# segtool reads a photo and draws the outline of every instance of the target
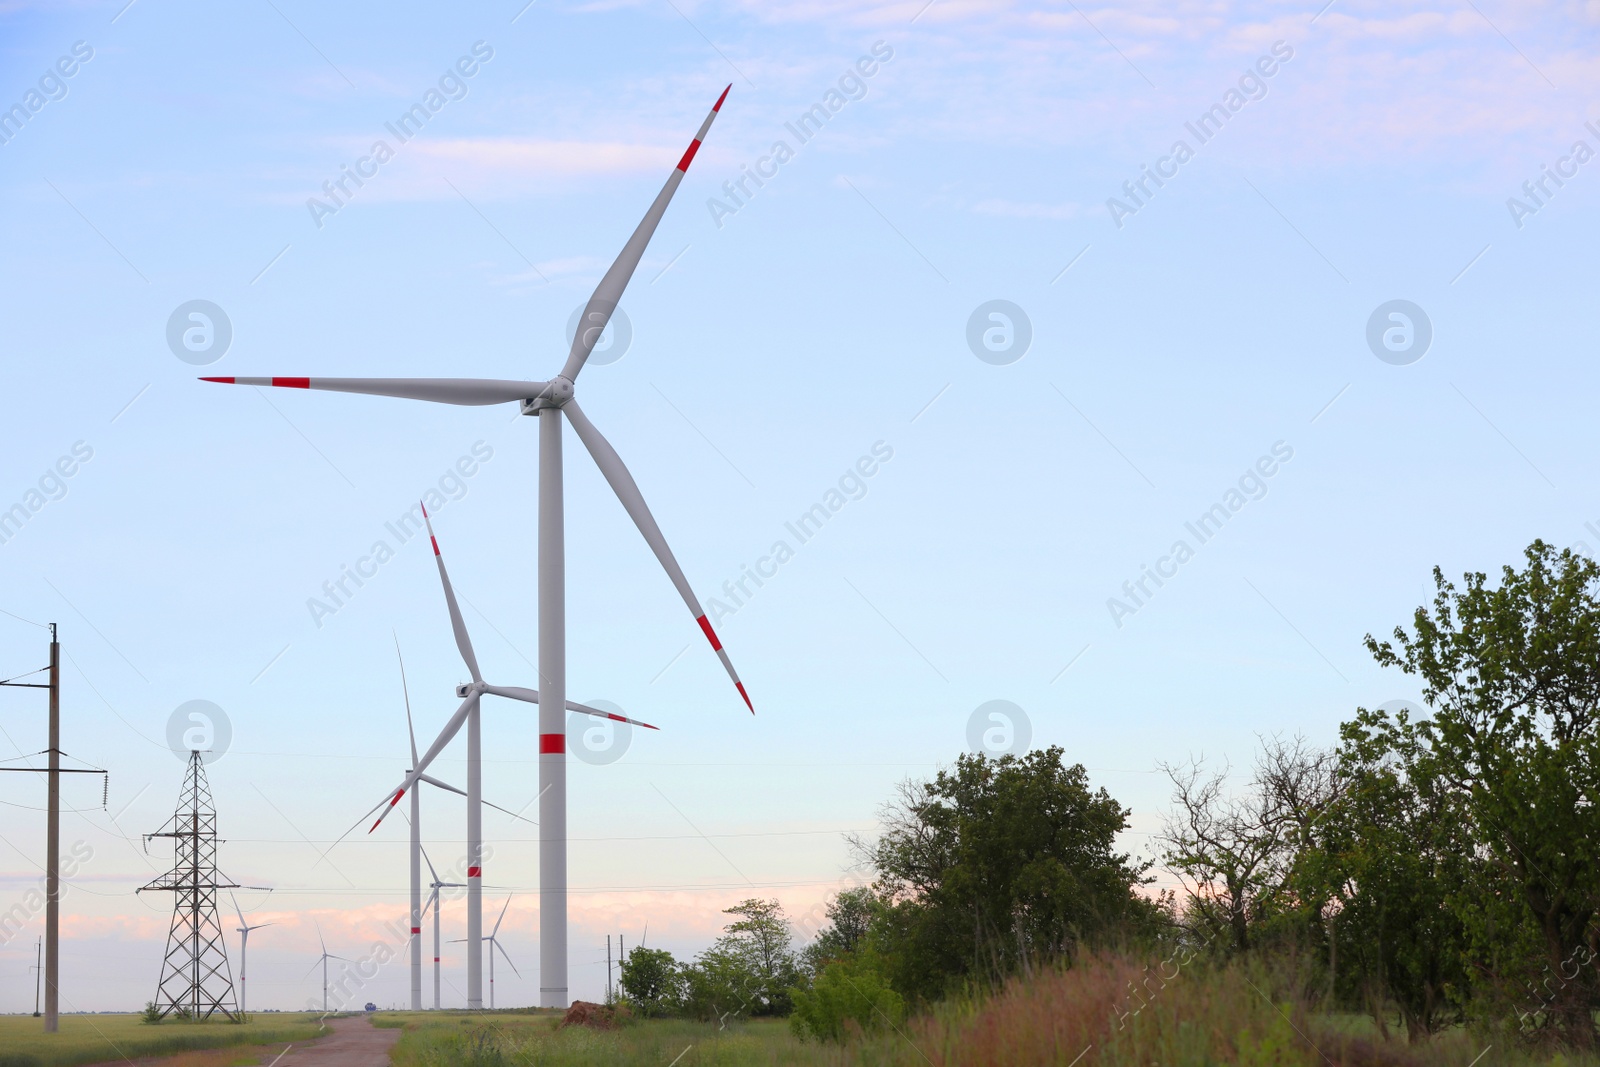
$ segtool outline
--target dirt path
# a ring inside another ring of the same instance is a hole
[[[401,1029],[373,1027],[367,1018],[358,1016],[332,1020],[328,1024],[331,1033],[304,1045],[296,1044],[276,1062],[275,1067],[388,1067],[389,1051],[400,1037]],[[271,1061],[263,1058],[263,1067]]]

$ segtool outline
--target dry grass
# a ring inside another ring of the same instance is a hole
[[[1283,991],[1290,983],[1249,967],[1176,967],[1124,957],[1103,957],[1015,981],[987,997],[948,1002],[894,1030],[835,1046],[799,1042],[782,1021],[745,1022],[725,1029],[678,1020],[652,1020],[607,1033],[557,1028],[551,1015],[412,1015],[392,1057],[394,1067],[556,1067],[589,1064],[702,1067],[834,1065],[861,1067],[1293,1067],[1600,1067],[1596,1058],[1550,1056],[1508,1046],[1485,1050],[1490,1040],[1459,1029],[1414,1047],[1401,1038],[1383,1039],[1359,1017],[1321,1015]]]

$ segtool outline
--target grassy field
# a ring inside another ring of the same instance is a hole
[[[1235,969],[1187,972],[1163,986],[1142,966],[1126,960],[1100,960],[1014,984],[992,997],[947,1004],[896,1029],[860,1036],[842,1046],[801,1042],[783,1021],[742,1022],[725,1028],[677,1020],[646,1021],[610,1033],[560,1028],[551,1013],[451,1013],[389,1014],[379,1022],[407,1028],[392,1054],[392,1067],[573,1067],[598,1063],[626,1067],[721,1067],[815,1065],[878,1067],[1006,1067],[1041,1064],[1063,1067],[1210,1067],[1223,1064],[1244,1067],[1600,1067],[1600,1059],[1540,1052],[1519,1046],[1514,1039],[1455,1030],[1413,1046],[1401,1036],[1382,1037],[1368,1017],[1319,1015],[1285,997],[1270,995],[1271,977]]]
[[[305,1014],[253,1014],[245,1024],[168,1022],[155,1025],[143,1024],[138,1014],[61,1015],[59,1034],[47,1035],[42,1032],[42,1020],[27,1016],[0,1016],[0,1067],[71,1067],[75,1065],[189,1053],[181,1067],[237,1067],[256,1062],[255,1054],[242,1046],[278,1045],[308,1040],[319,1034],[318,1016]],[[195,1050],[220,1050],[216,1053],[202,1054]]]
[[[652,1020],[607,1033],[575,1028],[558,1029],[559,1015],[547,1013],[512,1014],[429,1013],[407,1016],[391,1013],[379,1023],[404,1024],[406,1031],[392,1053],[392,1067],[533,1067],[604,1064],[620,1067],[690,1067],[694,1065],[805,1065],[846,1062],[837,1051],[799,1043],[791,1034],[786,1021],[766,1020],[731,1024],[727,1029],[681,1020]]]

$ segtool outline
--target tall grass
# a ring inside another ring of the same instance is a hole
[[[740,1067],[744,1065],[837,1065],[841,1067],[1214,1067],[1600,1067],[1600,1059],[1541,1055],[1504,1040],[1458,1029],[1413,1046],[1400,1037],[1384,1038],[1358,1018],[1327,1016],[1303,998],[1291,969],[1275,972],[1259,965],[1214,966],[1195,963],[1181,969],[1129,956],[1083,958],[1070,968],[1046,969],[987,994],[948,1001],[896,1028],[834,1044],[800,1042],[781,1021],[746,1022],[726,1028],[677,1020],[650,1020],[610,1033],[558,1028],[552,1016],[461,1016],[412,1022],[392,1054],[392,1067],[564,1067],[583,1064]]]

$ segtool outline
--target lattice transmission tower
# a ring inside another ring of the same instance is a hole
[[[239,1021],[229,963],[217,911],[217,890],[238,886],[221,878],[216,866],[216,815],[200,751],[192,751],[178,808],[172,819],[159,831],[145,836],[145,841],[160,837],[174,839],[175,865],[171,871],[140,889],[174,892],[174,911],[155,1004],[163,1017],[175,1013],[199,1020],[220,1013],[233,1021]]]

